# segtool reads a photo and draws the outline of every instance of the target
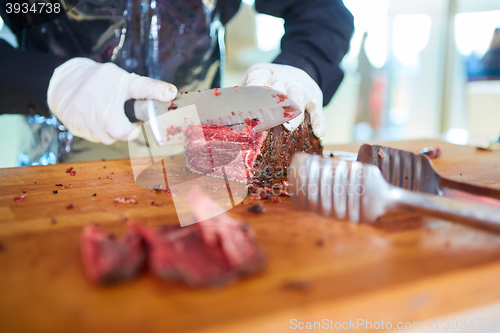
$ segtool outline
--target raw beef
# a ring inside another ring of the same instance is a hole
[[[319,139],[314,136],[310,122],[309,116],[306,112],[304,120],[295,131],[289,132],[283,125],[277,126],[267,131],[255,133],[253,129],[257,126],[258,121],[246,119],[246,124],[241,132],[226,126],[207,125],[197,126],[188,126],[185,133],[187,139],[185,154],[188,168],[194,172],[247,183],[253,180],[266,181],[285,177],[287,169],[295,152],[304,152],[312,154],[322,154],[322,147]]]
[[[296,108],[292,106],[283,106],[284,113],[284,117],[293,118],[294,115],[296,111]]]
[[[149,246],[149,265],[153,272],[164,279],[178,281],[197,287],[204,286],[217,286],[234,280],[240,275],[250,274],[259,270],[263,267],[265,260],[263,253],[258,245],[252,232],[249,228],[225,214],[222,214],[207,220],[182,228],[178,226],[167,225],[152,229],[136,224],[130,226],[145,239]],[[189,202],[195,211],[195,215],[220,209],[214,202],[199,192],[189,194]]]
[[[214,217],[196,224],[201,230],[204,243],[211,248],[221,248],[226,258],[232,267],[244,272],[250,272],[261,266],[263,262],[263,254],[256,241],[254,234],[247,225],[235,220],[225,213],[222,213]],[[220,207],[208,197],[198,190],[194,190],[186,196],[196,219],[201,220],[210,212],[220,212],[222,208]]]
[[[216,216],[198,223],[185,227],[174,225],[166,225],[153,229],[133,222],[128,224],[132,231],[117,239],[93,224],[84,228],[81,244],[81,250],[84,268],[89,279],[97,283],[106,283],[128,279],[136,276],[143,266],[147,255],[150,269],[157,275],[165,279],[183,282],[191,286],[216,286],[235,280],[240,276],[256,272],[264,267],[265,257],[249,227],[233,219],[224,213],[224,210],[199,191],[188,193],[187,198],[194,212],[194,216],[198,221],[208,214],[221,213]]]
[[[81,243],[81,251],[85,271],[90,280],[97,283],[107,283],[131,278],[138,274],[142,267],[145,261],[145,252],[144,245],[139,235],[132,230],[120,238],[116,238],[94,225],[85,227]]]
[[[185,135],[187,139],[185,153],[188,168],[192,171],[203,174],[208,174],[222,178],[227,178],[242,182],[247,182],[251,177],[251,168],[255,163],[258,153],[264,142],[267,134],[266,132],[255,133],[253,129],[258,125],[258,121],[246,119],[246,124],[241,132],[226,126],[209,125],[199,126],[189,126],[186,128]]]

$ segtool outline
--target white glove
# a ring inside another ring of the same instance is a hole
[[[314,135],[319,138],[325,134],[326,126],[324,116],[322,111],[323,99],[323,95],[321,90],[315,81],[304,71],[298,68],[291,66],[275,64],[255,64],[248,69],[240,81],[239,85],[246,86],[266,86],[277,90],[285,94],[290,98],[303,110],[309,112]],[[290,131],[294,131],[304,119],[304,112],[300,116],[284,124],[285,128]]]
[[[124,112],[124,103],[130,99],[153,99],[165,102],[169,102],[177,96],[177,87],[168,83],[129,73],[112,63],[99,63],[87,58],[74,58],[57,67],[49,83],[47,98],[49,108],[73,134],[93,142],[100,142],[106,144],[111,144],[119,140],[127,141],[129,135],[138,125],[131,123]]]

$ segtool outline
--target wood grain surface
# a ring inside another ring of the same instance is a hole
[[[98,223],[109,231],[124,232],[127,218],[150,226],[178,222],[171,195],[141,187],[135,183],[129,159],[100,161],[6,169],[0,170],[0,332],[99,332],[108,331],[131,332],[146,331],[274,332],[290,330],[290,320],[317,321],[327,318],[336,321],[363,319],[377,321],[426,321],[444,314],[500,300],[500,239],[497,235],[406,212],[398,212],[385,216],[375,227],[325,219],[306,212],[295,211],[288,197],[281,203],[264,202],[266,213],[259,215],[248,212],[247,200],[229,211],[230,215],[250,224],[268,257],[268,267],[260,274],[219,289],[193,289],[161,280],[146,272],[135,280],[104,287],[93,285],[85,278],[80,260],[79,245],[82,227],[90,223]],[[432,141],[409,141],[386,144],[394,147],[416,151],[426,146],[439,146],[444,154],[433,162],[440,174],[448,178],[500,189],[500,152],[477,151],[473,148]],[[134,196],[138,204],[115,204],[113,198]],[[326,148],[332,150],[357,151],[358,144]],[[215,179],[199,185],[212,192]],[[29,195],[22,203],[13,200],[24,192]],[[77,174],[72,177],[64,171],[72,166]],[[61,190],[55,184],[72,185]]]

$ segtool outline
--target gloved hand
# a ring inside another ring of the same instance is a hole
[[[177,87],[168,83],[130,73],[111,63],[99,63],[87,58],[74,58],[56,68],[49,83],[47,98],[49,108],[73,134],[93,142],[99,142],[110,145],[118,140],[136,139],[128,136],[137,125],[130,122],[124,112],[124,103],[130,99],[153,99],[165,102],[169,102],[177,96]]]
[[[272,64],[255,64],[248,69],[240,81],[239,85],[246,86],[266,86],[277,90],[285,94],[290,98],[303,110],[309,112],[314,135],[321,138],[325,134],[326,126],[324,116],[322,111],[323,99],[323,95],[321,90],[315,81],[304,71],[298,68],[286,65]],[[284,124],[285,128],[290,131],[294,131],[304,119],[304,112],[302,115]]]

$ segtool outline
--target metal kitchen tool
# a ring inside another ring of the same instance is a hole
[[[417,154],[403,150],[396,149],[377,145],[372,145],[364,144],[359,148],[357,161],[377,166],[380,170],[384,179],[389,183],[395,186],[413,191],[434,194],[441,196],[472,201],[482,203],[486,203],[500,206],[500,191],[494,189],[482,187],[455,181],[441,177],[434,168],[431,159],[427,156],[423,154]]]
[[[456,200],[428,194],[408,191],[391,185],[385,181],[379,169],[375,166],[358,162],[338,161],[319,156],[304,154],[295,154],[288,172],[289,182],[289,192],[295,206],[299,209],[318,213],[326,217],[370,224],[375,222],[381,215],[390,211],[402,209],[416,212],[500,233],[500,208],[496,206],[471,202]]]
[[[192,123],[191,119],[186,120],[185,107],[195,106],[197,114],[196,120],[203,125],[243,125],[246,118],[259,119],[260,123],[253,130],[257,132],[263,131],[284,123],[298,116],[303,112],[297,104],[278,91],[266,87],[248,86],[195,91],[184,93],[180,93],[172,103],[167,103],[150,100],[131,100],[126,102],[125,109],[126,114],[132,122],[141,121],[148,122],[159,145],[169,144],[172,134],[167,133],[167,129],[173,126],[180,128],[175,130],[175,134],[179,133]]]

